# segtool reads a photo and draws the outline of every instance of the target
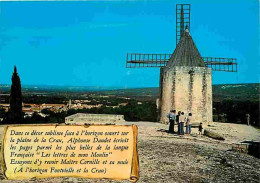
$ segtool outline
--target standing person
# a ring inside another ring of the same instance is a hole
[[[167,118],[169,118],[169,124],[170,122],[169,129],[169,133],[174,133],[174,125],[176,118],[176,113],[175,115],[176,111],[177,110],[172,110],[168,113]]]
[[[192,113],[189,113],[186,121],[186,134],[191,134],[191,130],[192,118]]]
[[[180,135],[184,135],[184,124],[186,120],[186,117],[184,116],[184,112],[181,112],[181,116],[179,117],[180,123]]]
[[[199,126],[199,135],[202,135],[202,131],[203,127],[202,126],[202,121]]]
[[[250,114],[247,113],[246,115],[247,125],[250,125]]]
[[[180,134],[180,120],[179,119],[181,115],[181,111],[178,111],[178,114],[176,116],[176,120],[178,127],[178,134]]]

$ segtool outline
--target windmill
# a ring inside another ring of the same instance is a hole
[[[160,68],[160,81],[159,96],[158,109],[159,113],[158,120],[163,123],[169,122],[165,115],[172,109],[193,113],[193,119],[197,122],[212,122],[212,71],[237,72],[237,60],[234,58],[201,57],[201,56],[190,34],[190,14],[191,4],[176,4],[176,47],[173,54],[151,54],[131,53],[127,53],[126,60],[126,68],[133,68],[156,67]]]

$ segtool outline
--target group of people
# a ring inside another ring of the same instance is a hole
[[[174,133],[174,129],[175,123],[176,122],[178,126],[178,134],[180,135],[184,135],[184,125],[186,125],[186,134],[191,134],[192,117],[192,113],[188,113],[188,116],[185,116],[185,113],[180,111],[179,110],[177,115],[176,113],[176,110],[172,110],[167,114],[167,118],[169,118],[170,125],[169,128],[169,133]],[[199,130],[200,135],[202,132],[202,123],[200,123]]]

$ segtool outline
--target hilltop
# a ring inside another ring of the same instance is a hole
[[[241,153],[232,150],[232,144],[247,140],[260,140],[259,130],[250,126],[238,124],[232,124],[214,123],[211,127],[205,126],[204,129],[218,130],[227,139],[224,141],[219,141],[203,136],[198,136],[198,130],[193,127],[191,135],[180,136],[176,134],[171,134],[167,133],[168,125],[158,123],[144,122],[126,122],[125,124],[134,124],[138,125],[138,151],[140,167],[140,180],[137,182],[148,183],[170,183],[177,182],[181,183],[188,182],[202,182],[206,183],[219,182],[227,183],[234,182],[244,182],[259,183],[260,173],[260,159],[245,153]],[[38,183],[42,182],[53,183],[72,183],[76,182],[95,183],[129,183],[129,181],[122,181],[103,179],[87,179],[72,177],[50,178],[26,180],[6,180],[0,173],[0,182],[7,183],[22,183],[31,182]],[[0,137],[2,137],[4,128],[0,126]]]

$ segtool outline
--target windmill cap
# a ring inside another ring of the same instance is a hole
[[[169,68],[176,66],[181,66],[200,67],[205,67],[205,65],[204,61],[201,56],[191,36],[187,25],[184,33],[179,41],[179,42],[173,53],[166,66]]]

